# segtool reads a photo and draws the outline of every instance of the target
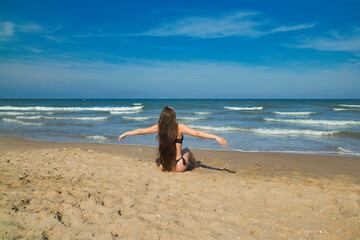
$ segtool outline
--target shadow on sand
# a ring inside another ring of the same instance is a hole
[[[232,174],[236,173],[236,171],[234,171],[224,168],[219,168],[213,167],[206,165],[202,164],[201,161],[196,161],[197,165],[197,168],[203,168],[216,171],[223,171],[228,172]],[[191,171],[195,169],[194,165],[190,162],[188,168],[187,167],[186,171]],[[156,159],[155,161],[156,165],[159,159]]]
[[[197,161],[198,168],[203,168],[216,171],[223,171],[228,172],[233,174],[237,172],[235,171],[234,171],[224,168],[219,168],[213,167],[203,164],[199,161]],[[187,170],[188,171],[193,171],[191,170],[195,169],[193,165],[190,162],[189,166],[190,165]]]

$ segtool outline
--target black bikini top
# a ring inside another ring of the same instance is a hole
[[[178,139],[174,139],[176,140],[173,142],[182,144],[184,138],[182,134],[182,138],[180,139],[176,138]]]

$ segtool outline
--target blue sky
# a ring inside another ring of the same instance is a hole
[[[264,1],[240,0],[236,1],[29,1],[17,1],[1,0],[0,8],[0,98],[234,98],[360,98],[360,1],[355,0],[333,1]]]

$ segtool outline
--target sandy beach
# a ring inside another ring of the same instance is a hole
[[[0,137],[0,239],[360,239],[360,158],[272,153],[255,153],[203,150],[192,150],[201,167],[184,173],[163,173],[155,166],[156,147],[112,144],[35,142],[16,138]]]

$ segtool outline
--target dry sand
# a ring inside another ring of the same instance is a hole
[[[19,139],[1,137],[0,145],[0,239],[360,239],[360,195],[359,174],[360,158],[354,158],[266,153],[247,153],[216,151],[194,150],[195,155],[201,162],[202,167],[183,173],[163,173],[154,164],[155,149],[151,147],[102,144],[81,144],[35,142]],[[236,170],[233,174],[222,169]]]

